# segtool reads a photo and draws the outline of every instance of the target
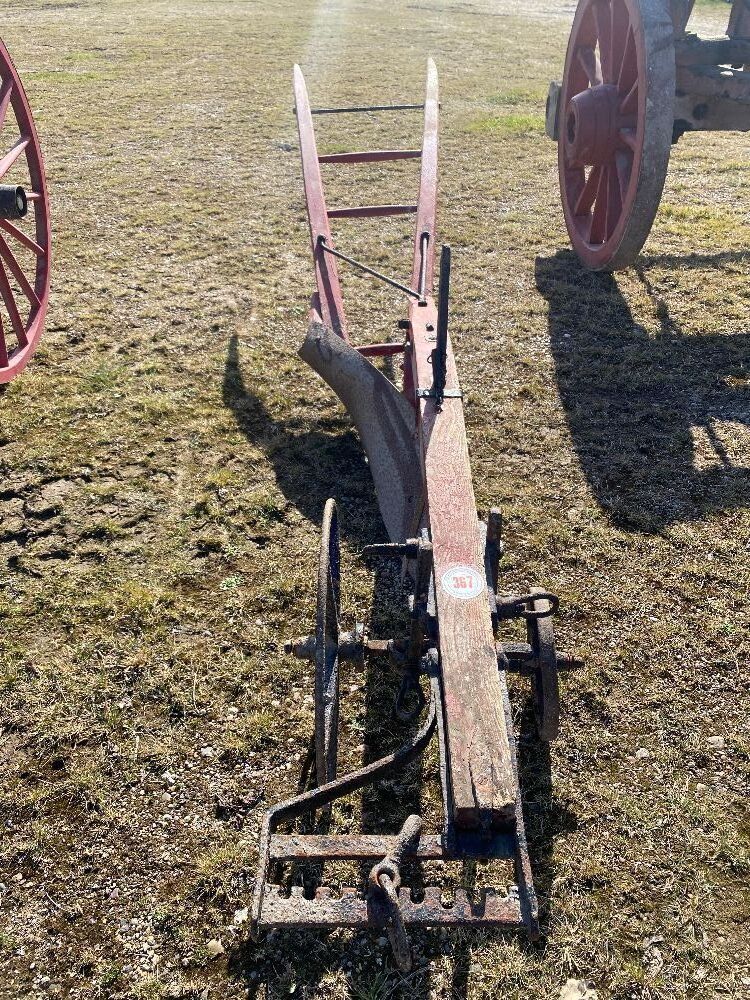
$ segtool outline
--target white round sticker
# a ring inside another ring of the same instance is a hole
[[[443,590],[453,597],[465,600],[477,597],[484,591],[485,583],[483,577],[473,567],[466,565],[456,565],[444,572],[441,578],[441,583]]]

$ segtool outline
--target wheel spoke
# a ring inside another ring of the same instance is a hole
[[[610,239],[616,228],[622,213],[622,197],[620,191],[620,183],[617,168],[610,164],[607,169],[608,181],[606,194],[607,200],[607,211],[606,234],[606,239]]]
[[[620,107],[620,113],[624,116],[632,116],[636,114],[637,110],[638,86],[638,81],[635,82],[622,101]]]
[[[624,202],[629,184],[632,171],[632,156],[627,152],[623,150],[618,150],[615,155],[615,168],[618,180],[621,201]]]
[[[25,347],[28,342],[26,335],[25,326],[18,310],[8,278],[3,265],[0,262],[0,295],[5,305],[18,341],[20,347]]]
[[[45,248],[39,245],[24,232],[7,220],[0,218],[0,228],[12,236],[33,252],[39,257],[46,257],[46,252]]]
[[[601,71],[595,50],[590,46],[582,46],[577,51],[577,56],[591,86],[596,86],[602,83]]]
[[[636,149],[636,129],[632,128],[620,128],[619,135],[622,142],[634,152]],[[0,225],[2,221],[0,220]]]
[[[2,129],[6,116],[8,107],[12,93],[13,85],[10,79],[4,86],[0,92],[0,129]]]
[[[627,93],[637,86],[638,75],[637,56],[633,31],[631,29],[627,31],[627,38],[618,71],[617,82],[618,89],[620,94]]]
[[[594,209],[592,218],[589,242],[593,244],[600,244],[605,242],[606,238],[607,215],[608,199],[607,195],[608,191],[609,165],[601,168]]]
[[[12,253],[8,244],[4,237],[0,236],[0,256],[4,261],[22,290],[33,306],[38,307],[41,305],[41,301],[26,276],[18,261]]]
[[[601,67],[602,79],[604,83],[613,83],[612,56],[612,15],[610,5],[606,0],[595,0],[593,6],[599,45],[599,55]]]
[[[612,4],[611,22],[612,28],[612,83],[619,83],[632,34],[628,12],[624,0],[611,0]]]
[[[0,179],[4,176],[30,143],[29,137],[21,137],[18,141],[4,157],[0,161]]]
[[[587,179],[575,204],[574,215],[586,215],[590,212],[596,198],[599,185],[601,171],[601,167],[599,165],[592,167]]]

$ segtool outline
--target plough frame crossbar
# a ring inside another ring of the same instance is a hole
[[[365,558],[403,558],[413,585],[409,635],[399,640],[370,640],[362,629],[339,633],[339,542],[335,501],[326,503],[320,556],[316,633],[287,644],[287,650],[316,663],[316,788],[271,808],[265,816],[252,912],[253,933],[266,926],[378,926],[387,928],[399,967],[410,967],[404,925],[476,924],[524,928],[532,937],[538,935],[538,911],[524,829],[512,719],[504,671],[514,669],[531,676],[539,734],[546,741],[557,735],[557,665],[551,621],[558,599],[538,587],[526,596],[497,594],[501,514],[493,508],[485,525],[478,520],[470,466],[461,392],[448,327],[450,247],[441,248],[439,299],[434,296],[438,159],[438,82],[435,64],[429,59],[424,105],[381,105],[365,108],[319,109],[319,113],[423,108],[424,130],[421,150],[375,151],[318,155],[310,103],[300,67],[294,68],[294,96],[317,292],[312,299],[309,329],[299,353],[339,396],[356,426],[369,460],[381,514],[392,542],[365,547]],[[439,743],[444,823],[441,835],[421,835],[421,818],[412,815],[398,836],[281,834],[279,824],[316,811],[328,818],[333,801],[402,768],[421,753],[436,731]],[[387,654],[404,673],[395,713],[401,720],[414,720],[427,706],[427,718],[418,733],[400,751],[344,777],[336,777],[339,661],[361,661],[365,654]],[[417,204],[327,210],[320,165],[411,159],[421,160]],[[336,247],[329,220],[384,215],[387,209],[416,215],[410,282],[391,279]],[[351,341],[337,268],[339,260],[402,291],[408,298],[408,317],[398,323],[403,341],[357,347]],[[488,890],[471,896],[459,891],[449,906],[434,887],[416,895],[400,886],[399,864],[409,858],[451,860],[502,858],[513,862],[516,883],[507,895]],[[373,860],[368,891],[285,890],[267,883],[273,864],[312,860]],[[525,618],[528,642],[503,645],[497,641],[498,622],[508,618]],[[367,358],[399,354],[403,360],[402,390]],[[429,678],[429,705],[421,691],[420,674]],[[574,659],[560,653],[560,665],[576,665]],[[405,709],[410,697],[417,700],[416,709]]]

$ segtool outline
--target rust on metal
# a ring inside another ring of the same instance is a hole
[[[353,106],[349,107],[329,108],[320,108],[312,109],[311,114],[316,115],[332,114],[365,113],[391,111],[414,110],[422,110],[423,104],[392,104],[389,105]]]
[[[413,899],[410,889],[403,887],[398,892],[399,906],[404,922],[409,925],[434,926],[479,925],[511,928],[524,928],[524,921],[517,895],[504,895],[491,888],[478,891],[472,899],[465,890],[457,889],[452,900],[445,900],[439,888],[426,886],[422,899]],[[269,925],[277,927],[302,925],[309,928],[344,927],[383,927],[383,918],[379,910],[368,896],[353,889],[343,890],[341,896],[335,897],[324,888],[318,890],[313,899],[306,898],[300,889],[287,897],[283,895],[279,887],[267,886],[263,902],[264,919]]]

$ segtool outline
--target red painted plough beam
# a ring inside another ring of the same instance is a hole
[[[412,588],[409,635],[388,641],[339,632],[339,549],[336,504],[329,499],[324,517],[315,634],[289,643],[291,653],[315,661],[317,788],[272,808],[265,817],[252,915],[255,934],[264,926],[382,926],[388,929],[399,966],[409,968],[405,925],[463,923],[523,927],[533,936],[538,933],[537,907],[525,837],[505,670],[512,669],[531,675],[539,733],[547,741],[558,732],[557,665],[550,618],[558,599],[545,591],[505,596],[497,594],[500,516],[492,510],[486,524],[479,523],[472,482],[461,393],[448,327],[450,249],[442,247],[438,299],[434,295],[438,161],[438,79],[434,63],[429,60],[424,104],[318,109],[321,114],[423,109],[424,127],[422,148],[318,155],[311,109],[301,69],[294,67],[294,94],[317,292],[313,297],[309,328],[299,354],[339,396],[357,427],[369,464],[390,543],[366,547],[364,556],[404,558]],[[332,801],[401,768],[423,750],[435,731],[439,738],[444,816],[443,834],[422,837],[420,817],[411,816],[398,836],[300,837],[275,833],[280,823],[317,809],[328,818]],[[427,718],[417,735],[396,753],[344,777],[336,777],[339,662],[387,652],[404,673],[396,716],[413,720],[427,707]],[[516,889],[507,896],[489,891],[474,902],[462,896],[447,908],[434,888],[418,900],[399,887],[399,867],[409,856],[445,859],[504,858],[514,862]],[[327,209],[320,164],[340,165],[420,158],[417,203]],[[403,292],[409,301],[401,342],[353,346],[337,269],[340,261]],[[348,243],[338,245],[329,225],[335,219],[415,214],[410,280],[398,281],[357,260]],[[293,890],[291,897],[267,882],[271,862],[309,859],[377,858],[366,893]],[[496,636],[500,620],[525,618],[528,643],[500,644]],[[399,354],[404,358],[401,389],[368,359]],[[429,704],[418,678],[428,676]],[[408,697],[416,699],[416,708],[406,711]]]

